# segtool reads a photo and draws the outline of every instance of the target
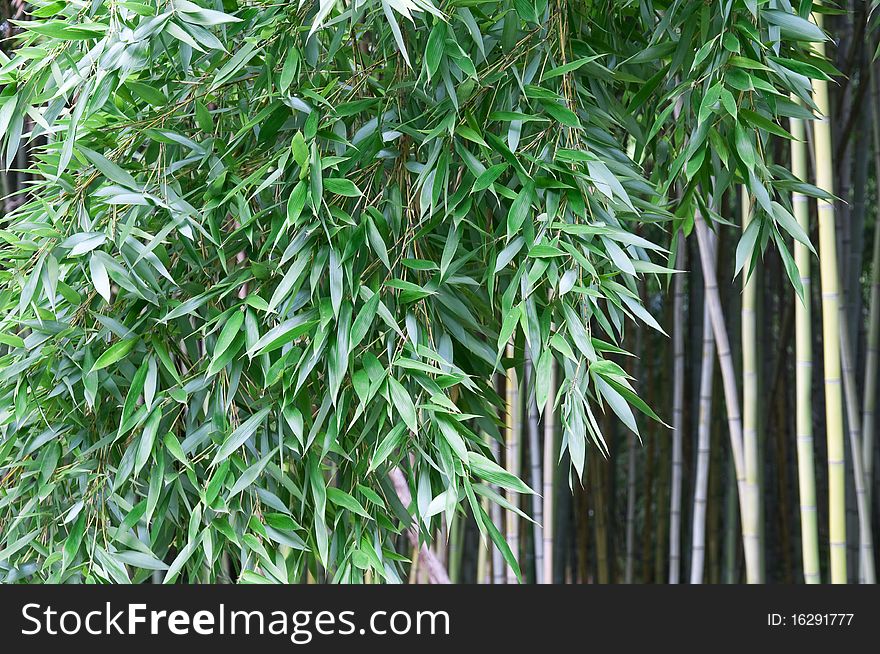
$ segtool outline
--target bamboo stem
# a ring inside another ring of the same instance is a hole
[[[845,309],[841,305],[840,312],[840,342],[844,387],[844,392],[848,422],[848,432],[852,454],[852,464],[856,498],[859,538],[859,583],[876,584],[870,514],[867,513],[865,479],[860,440],[861,430],[855,384],[855,372],[853,368],[847,316]]]
[[[538,433],[538,411],[534,370],[530,353],[526,347],[524,370],[524,391],[526,395],[528,410],[527,415],[530,479],[531,487],[536,490],[541,488],[542,456]],[[535,582],[539,584],[543,583],[544,571],[543,559],[544,555],[543,526],[543,503],[542,498],[537,492],[532,495],[532,509],[534,522],[533,529],[533,540],[535,563]]]
[[[801,536],[804,579],[807,584],[821,583],[820,574],[816,493],[812,413],[812,331],[810,251],[806,245],[795,240],[794,255],[803,291],[803,298],[795,297],[796,436],[800,506]],[[792,171],[797,178],[803,180],[807,179],[807,157],[804,126],[802,120],[791,118],[790,127],[794,139],[791,143]],[[794,192],[792,198],[795,217],[805,233],[809,234],[809,210],[807,196]]]
[[[491,570],[489,555],[490,546],[486,543],[484,539],[480,537],[477,544],[476,584],[488,584],[492,583]],[[489,503],[488,498],[484,497],[479,501],[484,512],[488,515],[489,507]]]
[[[630,584],[634,583],[635,545],[635,519],[636,497],[637,459],[638,442],[636,436],[630,432],[628,440],[627,489],[626,536],[625,583]]]
[[[822,330],[828,466],[830,572],[832,583],[847,583],[845,468],[845,453],[843,427],[843,405],[841,379],[838,271],[835,216],[833,202],[819,197],[818,204],[820,274],[822,297]],[[819,113],[814,130],[814,145],[816,168],[816,185],[830,194],[834,193],[831,136],[829,117],[830,111],[827,83],[821,79],[813,80],[813,99]],[[818,56],[824,59],[825,51],[824,42],[818,42],[814,47]],[[815,23],[822,28],[822,14],[814,14]]]
[[[743,446],[744,450],[746,505],[743,509],[743,540],[753,541],[759,553],[763,551],[760,523],[761,509],[760,464],[760,451],[758,433],[758,366],[757,343],[757,283],[750,262],[746,262],[743,271],[743,286],[741,316],[741,336],[743,391]],[[751,203],[746,187],[742,185],[741,204],[742,227],[744,232],[752,220]],[[748,583],[764,583],[763,567],[759,561],[756,574],[746,576]]]
[[[674,277],[673,320],[673,416],[671,474],[669,541],[669,584],[679,584],[680,575],[682,470],[683,460],[682,448],[684,423],[683,418],[685,365],[684,334],[686,327],[684,317],[685,274],[682,272]],[[686,253],[684,235],[680,231],[677,236],[678,269],[686,270]]]
[[[715,347],[708,304],[704,302],[702,339],[701,370],[699,391],[698,446],[693,512],[691,567],[690,584],[703,584],[706,546],[706,521],[709,468],[711,449],[711,420]],[[711,248],[712,266],[716,266],[717,241],[712,237]]]
[[[607,513],[607,505],[609,501],[606,491],[604,474],[606,469],[605,460],[598,455],[588,457],[588,473],[591,477],[591,486],[589,499],[591,500],[592,516],[594,515],[596,580],[599,584],[608,584],[610,580],[610,570]],[[605,417],[607,427],[610,419],[607,413]]]
[[[866,353],[863,389],[862,428],[862,455],[866,486],[866,510],[871,516],[875,417],[877,392],[878,350],[880,343],[880,230],[875,224],[873,243],[871,271],[871,290],[866,342]],[[870,81],[872,97],[871,108],[872,128],[875,163],[875,172],[880,180],[880,112],[877,104],[880,100],[880,87],[876,79],[876,66],[872,65],[870,69]]]
[[[543,435],[544,439],[543,448],[543,512],[544,524],[542,530],[544,563],[543,580],[545,584],[554,584],[554,523],[555,511],[553,499],[554,495],[555,451],[555,427],[554,400],[556,392],[556,361],[551,364],[548,400],[544,412]]]
[[[727,474],[727,486],[725,494],[726,513],[724,541],[724,560],[723,564],[724,574],[723,581],[727,584],[734,584],[738,582],[738,577],[736,568],[738,548],[736,534],[736,524],[738,520],[738,491],[735,478],[735,468],[733,461],[729,459],[726,463],[726,467],[730,469],[734,474]]]
[[[505,583],[504,563],[502,554],[499,548],[492,546],[492,584],[501,584]],[[496,502],[491,502],[491,521],[500,532],[503,528],[502,507]],[[494,460],[500,462],[501,458],[501,446],[498,440],[492,438],[487,435],[486,437],[490,440],[490,447]],[[501,374],[494,376],[494,384],[499,393],[502,392],[501,385]],[[498,493],[500,489],[497,484],[492,484],[491,487],[494,492]]]
[[[432,584],[450,584],[449,576],[445,568],[432,550],[425,544],[419,545],[418,527],[412,526],[407,531],[408,538],[415,551],[418,552],[418,560],[414,556],[413,566],[418,566],[417,561],[423,563]],[[402,471],[398,468],[392,468],[389,475],[399,499],[404,507],[409,507],[412,502],[412,498],[409,487]]]
[[[501,551],[496,547],[491,547],[492,553],[491,567],[493,584],[504,584],[506,579],[505,572],[505,565]],[[502,515],[502,507],[496,502],[491,502],[491,519],[493,523],[500,532],[503,527],[504,521]],[[499,443],[496,439],[491,439],[490,448],[493,454],[494,460],[500,461],[500,456],[501,448]],[[492,491],[499,492],[499,487],[495,484],[491,484]]]
[[[509,363],[506,382],[506,442],[505,465],[508,472],[518,478],[520,474],[520,419],[518,378],[515,366],[513,361],[515,353],[513,343],[508,343],[506,352]],[[513,510],[507,510],[506,515],[505,526],[506,540],[514,556],[519,560],[519,517]],[[514,506],[518,506],[519,495],[514,491],[507,489],[505,493],[507,501]],[[516,575],[512,567],[507,566],[506,583],[513,584],[517,583]]]
[[[727,419],[738,492],[743,536],[747,581],[752,582],[759,578],[760,553],[755,539],[746,537],[746,519],[745,512],[747,493],[745,486],[745,470],[742,425],[735,371],[717,282],[717,275],[712,265],[710,255],[710,239],[708,227],[701,214],[697,211],[694,221],[705,284],[706,302],[709,311],[715,342],[725,400]]]

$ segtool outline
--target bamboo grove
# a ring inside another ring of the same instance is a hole
[[[777,0],[301,0],[292,3],[261,0],[2,0],[0,66],[0,577],[7,582],[184,583],[585,583],[874,582],[878,448],[874,439],[880,317],[880,230],[875,229],[880,167],[880,91],[875,77],[876,19],[872,3]]]

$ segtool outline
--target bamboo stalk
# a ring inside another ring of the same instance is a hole
[[[867,512],[871,515],[874,448],[875,414],[877,394],[878,348],[880,344],[880,230],[875,224],[871,270],[871,290],[866,342],[866,353],[863,388],[862,429],[862,455],[866,486],[865,496]],[[875,164],[875,172],[880,180],[880,112],[877,104],[880,100],[880,87],[876,79],[876,66],[872,65],[870,69],[870,82],[873,101],[870,103]]]
[[[704,582],[718,584],[722,581],[722,557],[724,489],[723,485],[724,477],[721,470],[724,460],[722,449],[717,446],[719,435],[718,422],[713,416],[710,427],[710,448],[712,452],[709,469],[709,495],[711,500],[707,502],[707,522],[706,565],[707,569],[704,573]]]
[[[501,551],[496,547],[491,547],[492,553],[491,567],[493,584],[504,584],[506,579],[505,572],[505,565]],[[500,532],[503,527],[504,521],[502,515],[502,507],[496,502],[491,502],[491,519],[493,523]],[[499,442],[492,438],[490,447],[495,461],[500,461],[501,448]],[[493,491],[498,492],[500,487],[494,484],[491,487]]]
[[[518,378],[513,360],[515,353],[513,343],[508,343],[506,353],[510,363],[507,369],[506,388],[506,431],[505,435],[506,441],[505,465],[508,472],[518,478],[520,474],[520,419]],[[506,510],[505,530],[506,540],[514,556],[519,560],[519,517],[514,511]],[[518,493],[508,489],[504,492],[507,500],[511,505],[518,506]],[[511,567],[507,565],[506,583],[513,584],[517,583],[516,574]]]
[[[436,555],[427,544],[419,545],[419,534],[417,526],[411,526],[407,531],[408,538],[414,549],[418,554],[418,558],[413,560],[413,566],[418,566],[423,563],[429,579],[432,584],[450,584],[449,576],[445,568]],[[392,468],[389,475],[399,499],[404,507],[409,507],[413,501],[404,473],[398,468]]]
[[[656,530],[654,538],[654,559],[653,582],[661,585],[667,577],[667,569],[668,557],[666,548],[669,519],[669,513],[670,467],[671,459],[669,455],[670,445],[669,439],[663,437],[659,443],[657,459],[658,470],[657,479],[657,490],[656,503],[657,507]]]
[[[634,580],[635,548],[635,519],[636,497],[637,459],[637,451],[638,445],[636,436],[630,432],[628,442],[627,487],[626,533],[625,575],[624,579],[626,584],[632,584]]]
[[[726,511],[726,516],[724,530],[724,558],[723,565],[724,575],[723,579],[725,584],[735,584],[738,580],[736,567],[738,550],[736,534],[736,525],[739,520],[738,515],[738,490],[735,478],[735,467],[732,460],[728,460],[725,465],[734,473],[727,475],[727,485],[725,497]]]
[[[543,512],[544,524],[542,530],[544,563],[543,580],[544,584],[552,584],[554,580],[554,525],[555,509],[553,500],[554,494],[555,450],[555,428],[554,399],[556,392],[556,365],[555,360],[551,365],[548,400],[544,410],[543,441]]]
[[[758,433],[758,377],[757,332],[757,283],[749,262],[746,262],[743,272],[743,286],[741,316],[741,336],[743,391],[743,442],[745,470],[746,507],[743,507],[743,540],[753,540],[759,553],[763,551],[760,524],[761,509],[760,464],[760,451]],[[742,185],[741,204],[742,227],[744,232],[752,220],[751,203],[746,187]],[[764,583],[763,567],[759,561],[756,574],[748,577],[748,583]]]
[[[843,427],[843,405],[841,379],[838,270],[834,205],[832,201],[820,197],[818,201],[820,275],[822,295],[822,330],[828,466],[830,572],[832,583],[847,583],[845,471],[845,453]],[[827,84],[823,79],[813,80],[813,100],[820,112],[814,130],[814,147],[816,167],[816,185],[830,194],[834,193],[831,136],[829,119],[830,109]],[[825,51],[824,42],[819,42],[813,45],[817,55],[824,59]],[[817,25],[822,28],[822,15],[817,13],[814,18]]]
[[[646,470],[644,476],[643,494],[644,516],[641,541],[642,563],[642,583],[648,583],[652,581],[651,573],[652,569],[650,556],[652,549],[654,515],[655,457],[657,438],[655,429],[647,433],[647,443],[645,456],[646,464]],[[649,383],[648,390],[649,401],[655,394],[657,383]]]
[[[682,447],[684,426],[683,421],[685,362],[684,343],[684,333],[686,329],[684,314],[685,275],[683,271],[674,277],[673,318],[673,403],[672,414],[673,418],[670,505],[669,544],[669,584],[678,584],[680,577],[682,469],[683,462]],[[686,252],[683,232],[677,234],[678,269],[686,270]]]
[[[812,413],[812,329],[810,252],[806,245],[795,240],[794,255],[803,291],[803,298],[795,297],[796,440],[800,505],[801,538],[804,579],[807,584],[820,583],[818,532]],[[792,118],[790,122],[790,130],[795,139],[791,143],[792,172],[798,179],[805,180],[807,176],[807,159],[804,124],[800,119]],[[795,217],[805,233],[810,234],[808,199],[804,194],[794,192],[792,198]]]
[[[476,584],[488,584],[492,583],[490,559],[489,558],[489,546],[481,537],[477,542]],[[489,503],[488,498],[484,497],[479,501],[484,512],[488,514],[489,508]]]
[[[535,377],[530,353],[526,347],[526,352],[524,368],[524,391],[526,395],[528,407],[528,412],[527,416],[530,478],[531,487],[536,490],[541,488],[542,456],[538,433],[538,412]],[[532,495],[533,529],[533,542],[535,562],[535,582],[539,584],[543,583],[544,571],[543,559],[544,555],[543,526],[543,502],[541,497],[537,492]]]
[[[873,544],[871,529],[871,519],[866,506],[866,498],[865,479],[860,438],[861,430],[855,384],[855,373],[852,362],[852,352],[847,324],[847,313],[842,305],[840,311],[840,346],[844,386],[844,393],[848,422],[848,432],[852,454],[852,465],[856,498],[859,540],[859,583],[876,584],[874,565]]]
[[[448,562],[447,566],[451,583],[454,584],[460,583],[461,577],[462,545],[463,541],[464,525],[461,517],[457,512],[453,516],[449,531]]]
[[[605,460],[598,455],[589,457],[588,464],[588,473],[591,478],[591,490],[589,498],[592,502],[592,514],[594,518],[595,543],[596,581],[600,584],[608,584],[610,580],[610,570],[607,515],[607,506],[609,499],[606,491],[604,475],[605,469]],[[605,433],[608,433],[607,424],[611,420],[607,413],[605,417],[606,425]]]
[[[706,546],[706,520],[709,467],[710,462],[711,422],[715,348],[708,305],[704,301],[703,312],[701,367],[699,394],[698,433],[697,460],[693,510],[691,567],[690,584],[703,584]],[[713,268],[716,264],[717,241],[713,238],[710,246]]]
[[[742,425],[735,371],[717,283],[717,275],[712,265],[710,255],[710,239],[708,227],[698,211],[695,215],[694,225],[697,236],[702,268],[706,287],[706,298],[716,345],[716,351],[720,369],[725,400],[727,419],[738,492],[743,536],[747,581],[754,583],[759,577],[760,556],[756,539],[747,537],[746,528],[747,517],[743,515],[745,511],[747,494],[745,487],[745,470]]]
[[[496,547],[492,547],[492,559],[491,563],[492,579],[492,584],[501,584],[505,583],[505,566],[501,551]],[[502,509],[500,505],[496,502],[491,502],[491,518],[492,522],[500,532],[504,528],[503,524]],[[497,440],[487,435],[486,436],[490,441],[490,447],[494,460],[500,462],[501,458],[501,445]],[[499,393],[503,392],[501,387],[502,381],[501,375],[499,374],[494,376],[493,383],[496,389]],[[492,484],[491,487],[494,492],[498,493],[500,489],[497,484]]]

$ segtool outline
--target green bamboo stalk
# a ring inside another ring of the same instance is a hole
[[[684,387],[685,364],[684,335],[686,328],[684,316],[685,273],[683,272],[674,277],[673,320],[673,415],[670,506],[669,543],[669,584],[679,584],[680,574],[682,469]],[[683,232],[679,232],[677,239],[678,258],[676,264],[679,270],[686,270],[686,252]]]
[[[821,197],[818,202],[820,276],[822,295],[822,331],[828,465],[830,571],[832,583],[847,583],[845,468],[845,452],[843,426],[843,402],[841,384],[839,290],[835,216],[833,202]],[[830,107],[827,83],[820,78],[813,81],[813,100],[819,113],[814,130],[814,159],[816,163],[816,185],[830,194],[834,192],[831,135],[829,119]],[[821,59],[825,56],[824,42],[814,44],[815,52]],[[815,23],[822,28],[822,14],[814,14]]]
[[[461,516],[457,512],[453,516],[449,531],[448,564],[448,569],[450,580],[453,584],[460,583],[461,579],[462,548],[464,532],[464,524]]]
[[[704,301],[703,312],[701,367],[699,395],[698,434],[696,477],[694,485],[694,500],[693,507],[690,584],[703,584],[706,546],[706,523],[708,483],[709,476],[712,402],[715,349],[708,304]],[[717,241],[712,237],[711,254],[714,266],[716,261]]]
[[[760,475],[760,451],[758,433],[758,377],[757,330],[757,283],[748,261],[743,271],[743,287],[741,311],[741,335],[743,390],[743,437],[745,472],[746,505],[743,509],[743,541],[754,541],[754,546],[760,554],[763,550],[762,535],[760,527],[760,506],[761,498]],[[741,213],[743,232],[752,220],[751,203],[747,189],[743,185],[741,197]],[[757,574],[747,577],[748,583],[764,583],[763,566],[759,563],[757,569]]]
[[[804,579],[807,584],[820,584],[818,532],[812,414],[812,328],[811,305],[811,253],[806,245],[795,240],[794,255],[803,291],[803,297],[795,297],[796,435],[800,505],[801,537]],[[792,118],[790,122],[790,130],[795,139],[791,141],[792,173],[799,179],[807,180],[807,157],[804,125],[800,119]],[[795,192],[792,197],[794,214],[803,231],[809,235],[809,214],[808,199],[805,195]]]

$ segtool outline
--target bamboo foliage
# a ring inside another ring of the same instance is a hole
[[[830,171],[823,168],[814,188],[775,154],[791,119],[830,112],[826,80],[836,72],[821,56],[825,34],[808,18],[809,2],[568,3],[560,0],[295,2],[222,0],[63,3],[35,0],[0,50],[0,152],[4,198],[0,229],[0,572],[6,580],[91,583],[230,581],[249,583],[636,580],[639,576],[678,582],[689,560],[692,579],[712,577],[710,562],[728,558],[724,575],[736,580],[736,544],[724,550],[708,529],[721,502],[710,490],[735,478],[724,513],[730,541],[743,537],[747,581],[759,581],[765,546],[758,536],[755,385],[739,390],[725,303],[718,283],[769,260],[781,264],[793,288],[804,288],[789,247],[809,247],[808,230],[790,215],[792,190],[819,198],[834,580],[841,579],[843,419],[840,391],[835,395],[836,318]],[[701,405],[709,407],[714,356],[718,359],[726,419],[718,462],[711,457],[709,408],[700,420],[693,525],[682,496],[692,488],[686,379],[701,356]],[[695,233],[705,284],[705,307],[697,305],[688,273],[672,271],[671,250],[683,255]],[[745,231],[733,230],[705,197],[732,199],[740,187],[754,200]],[[636,331],[643,340],[638,385],[626,364]],[[688,346],[689,318],[704,314],[703,348]],[[816,124],[816,162],[830,161],[830,136]],[[869,474],[873,421],[864,420],[859,436]],[[738,244],[714,254],[713,238],[729,231]],[[739,350],[754,347],[757,332],[750,316]],[[660,316],[671,307],[674,327],[668,343]],[[749,349],[748,379],[759,374],[760,359]],[[671,404],[672,439],[663,419]],[[671,346],[675,364],[660,366]]]

